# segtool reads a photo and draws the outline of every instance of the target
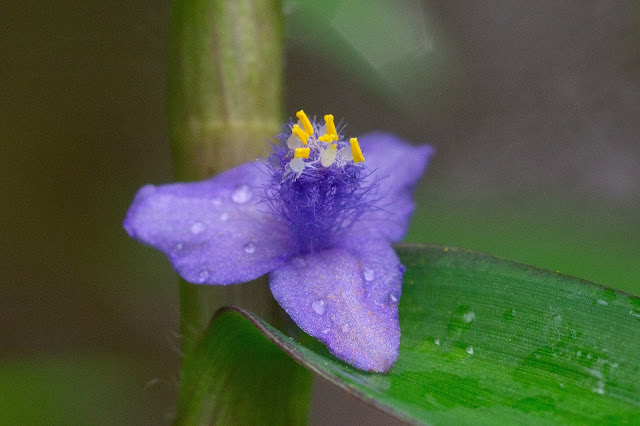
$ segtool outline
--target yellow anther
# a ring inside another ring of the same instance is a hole
[[[296,123],[292,129],[292,134],[294,134],[301,140],[303,144],[307,145],[307,139],[308,139],[310,135],[299,127]]]
[[[295,155],[294,153],[295,158],[308,158],[310,153],[310,148],[296,148],[295,151]]]
[[[318,138],[319,141],[327,143],[331,142],[333,139],[334,141],[333,136],[327,133],[327,134],[324,135],[319,137]]]
[[[326,126],[326,130],[328,135],[331,135],[333,140],[336,141],[338,140],[338,136],[337,131],[335,127],[334,120],[334,116],[330,114],[324,116],[324,118]]]
[[[353,159],[354,163],[358,163],[364,161],[366,161],[365,160],[362,154],[357,138],[350,138],[350,142],[352,151]]]
[[[301,110],[296,113],[296,117],[299,119],[302,124],[304,128],[304,130],[308,135],[312,135],[314,132],[313,126],[312,125],[306,114],[305,114],[303,110]]]

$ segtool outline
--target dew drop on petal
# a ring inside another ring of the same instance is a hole
[[[236,189],[236,191],[232,195],[232,201],[238,204],[243,204],[249,201],[252,197],[252,192],[251,188],[247,185],[243,185]]]
[[[197,222],[192,225],[190,230],[193,235],[197,235],[203,232],[206,228],[206,227],[203,223],[199,222]]]
[[[366,267],[365,267],[363,273],[364,271],[364,276],[365,280],[369,282],[374,280],[375,278],[375,272],[373,269]]]
[[[222,222],[226,222],[229,218],[229,214],[225,212],[226,213],[222,213],[219,218]]]
[[[323,315],[324,314],[326,309],[324,300],[317,300],[312,303],[312,307],[313,311],[319,315]]]
[[[177,256],[182,250],[184,246],[183,243],[178,243],[174,245],[171,250],[171,256]]]
[[[203,283],[209,278],[209,271],[207,270],[203,270],[199,273],[197,281],[202,284]]]
[[[389,298],[391,302],[391,303],[395,304],[398,303],[398,299],[394,294],[390,294]]]
[[[256,245],[254,243],[250,242],[246,244],[245,244],[243,248],[244,250],[247,254],[251,254],[255,253],[256,249]]]

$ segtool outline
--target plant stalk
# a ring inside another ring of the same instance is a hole
[[[279,132],[282,112],[283,50],[283,19],[280,0],[173,0],[171,7],[171,18],[168,77],[168,118],[175,176],[178,181],[201,180],[265,154],[265,140]],[[216,309],[226,305],[241,305],[271,322],[278,320],[279,308],[270,293],[265,278],[254,282],[236,286],[197,286],[181,281],[179,290],[183,364],[193,352]]]

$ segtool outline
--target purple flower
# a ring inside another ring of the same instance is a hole
[[[347,141],[333,123],[333,116],[327,115],[324,123],[311,122],[301,110],[298,124],[288,123],[272,145],[272,152],[267,159],[244,164],[205,181],[143,187],[137,194],[123,224],[131,236],[164,252],[180,275],[191,283],[224,285],[245,282],[269,273],[271,290],[276,300],[304,331],[326,344],[334,355],[360,369],[381,372],[388,371],[397,359],[400,339],[398,311],[404,269],[391,246],[405,235],[413,209],[412,191],[433,152],[427,145],[415,147],[390,134],[373,133]]]

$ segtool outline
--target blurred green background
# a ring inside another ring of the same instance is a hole
[[[449,244],[484,251],[640,294],[640,19],[638,2],[464,1],[289,1],[283,3],[287,18],[286,115],[292,115],[300,108],[317,115],[328,113],[344,118],[352,136],[376,129],[397,133],[410,141],[433,143],[438,152],[417,191],[418,208],[407,241]],[[169,15],[169,2],[75,1],[52,3],[13,0],[0,3],[0,143],[2,240],[0,311],[0,423],[170,423],[176,395],[179,352],[177,278],[162,255],[129,239],[119,225],[135,192],[142,184],[172,181],[165,106],[166,55]],[[338,399],[328,408],[316,400],[311,417],[313,423],[330,423],[364,409],[354,401]],[[319,394],[329,392],[321,382]]]

